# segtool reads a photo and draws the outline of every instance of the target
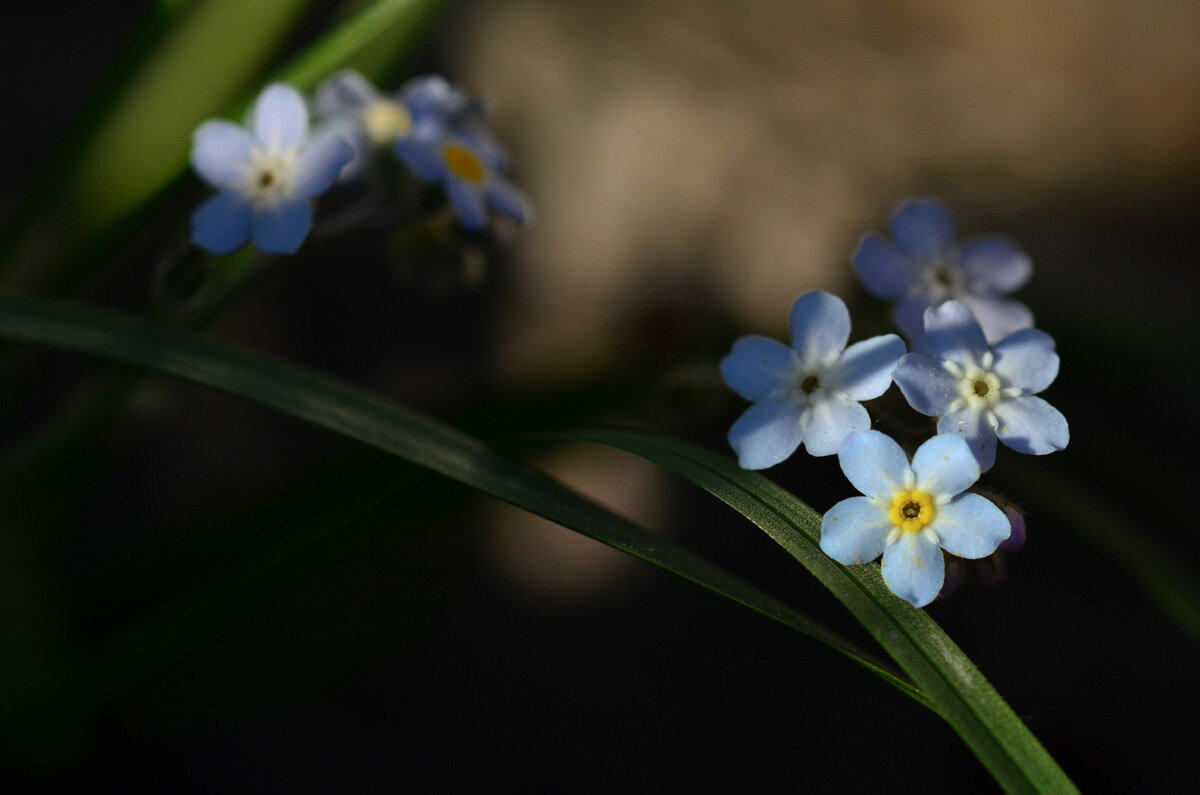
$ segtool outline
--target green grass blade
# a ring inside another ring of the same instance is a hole
[[[973,664],[927,614],[892,595],[883,583],[878,566],[844,567],[828,557],[819,548],[820,515],[760,474],[740,469],[732,460],[680,441],[636,431],[602,429],[568,434],[564,438],[601,444],[620,449],[663,466],[707,490],[747,517],[793,555],[853,613],[938,707],[941,713],[1007,791],[1064,793],[1076,791],[1065,774]]]
[[[558,523],[667,570],[822,643],[929,707],[929,700],[906,679],[795,610],[696,555],[594,503],[542,473],[497,452],[479,440],[351,385],[259,356],[203,342],[148,323],[97,310],[0,295],[0,337],[54,346],[141,366],[250,400],[375,447]]]

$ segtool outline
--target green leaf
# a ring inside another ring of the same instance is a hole
[[[707,490],[747,517],[795,557],[852,612],[917,684],[1008,792],[1074,792],[1074,786],[1038,741],[972,663],[927,614],[889,593],[875,564],[847,568],[829,558],[819,548],[820,516],[811,508],[758,473],[742,470],[731,460],[683,442],[636,431],[603,429],[566,434],[559,438],[592,442],[620,449],[663,466]]]
[[[152,324],[93,309],[0,296],[0,337],[50,345],[141,366],[248,399],[375,447],[544,517],[667,570],[799,632],[833,649],[928,707],[927,698],[906,679],[795,610],[692,553],[590,501],[546,475],[499,453],[475,438],[351,385],[265,358],[197,340]]]

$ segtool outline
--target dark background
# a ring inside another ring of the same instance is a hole
[[[793,295],[818,286],[839,291],[856,310],[855,340],[884,330],[887,309],[855,290],[847,258],[861,232],[883,228],[891,205],[908,194],[943,196],[967,235],[1000,232],[1018,239],[1034,259],[1036,275],[1021,295],[1059,344],[1063,373],[1046,395],[1071,420],[1072,446],[1049,459],[1004,455],[986,481],[1027,509],[1030,540],[993,588],[979,578],[928,608],[1084,791],[1190,792],[1197,786],[1197,628],[1174,620],[1129,569],[1146,549],[1158,550],[1193,583],[1199,547],[1190,501],[1197,471],[1195,218],[1200,189],[1199,13],[1186,4],[1009,4],[1000,9],[945,3],[838,4],[815,9],[712,3],[450,3],[422,51],[396,77],[437,70],[496,102],[496,128],[516,153],[515,179],[537,206],[538,222],[488,250],[484,269],[451,257],[400,255],[388,230],[315,241],[264,279],[207,333],[366,385],[441,418],[495,437],[570,424],[631,423],[660,429],[717,450],[741,404],[715,381],[715,362],[741,333],[781,334]],[[177,599],[247,575],[236,604],[215,600],[182,617],[180,635],[98,677],[94,697],[40,710],[6,739],[10,779],[29,789],[157,791],[986,791],[995,785],[953,732],[935,716],[821,647],[672,577],[429,477],[402,491],[403,467],[291,420],[200,389],[152,377],[64,469],[48,520],[55,624],[68,658],[85,659]],[[10,10],[0,60],[12,88],[5,135],[11,204],[45,161],[138,17],[141,5],[44,2]],[[528,452],[529,459],[723,565],[866,646],[871,641],[783,550],[714,499],[639,463],[586,448]],[[40,351],[23,374],[43,384],[3,422],[12,446],[97,377],[97,364]],[[114,257],[107,277],[80,288],[84,298],[144,313],[155,248],[179,233],[166,228]],[[851,492],[832,460],[797,457],[767,474],[821,511]],[[365,502],[320,542],[293,541],[350,493]],[[205,190],[193,179],[175,189],[164,214],[181,224]],[[321,3],[291,46],[300,46],[334,10]],[[274,563],[238,568],[266,553]]]

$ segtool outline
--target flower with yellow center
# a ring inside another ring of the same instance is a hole
[[[911,406],[925,415],[938,417],[938,433],[959,433],[965,438],[983,471],[993,466],[997,440],[1022,453],[1041,455],[1064,448],[1069,440],[1068,423],[1058,411],[1036,395],[1056,378],[1059,362],[1052,338],[1037,329],[1021,329],[990,346],[979,324],[965,303],[950,301],[926,312],[924,338],[920,349],[903,357],[893,376]]]
[[[992,553],[1011,533],[1011,525],[998,506],[980,495],[963,492],[979,478],[980,470],[965,441],[955,434],[941,434],[923,443],[910,461],[896,442],[876,430],[849,436],[839,451],[839,463],[852,484],[865,496],[849,498],[834,505],[823,517],[820,546],[831,558],[847,565],[863,565],[882,555],[882,575],[891,592],[919,607],[930,603],[941,590],[945,575],[944,551],[963,558],[982,558]]]
[[[791,312],[792,346],[760,336],[745,336],[735,342],[731,353],[720,361],[720,371],[728,386],[753,403],[734,424],[727,436],[743,468],[761,469],[780,463],[803,445],[812,456],[834,455],[847,435],[870,429],[870,416],[860,402],[882,395],[891,384],[891,372],[906,350],[903,341],[897,335],[881,335],[847,346],[850,330],[850,314],[840,298],[822,291],[812,291],[795,300]]]

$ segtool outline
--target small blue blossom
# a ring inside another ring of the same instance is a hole
[[[796,299],[790,315],[792,347],[762,336],[744,336],[735,342],[731,352],[719,364],[725,382],[742,397],[754,403],[735,422],[727,436],[744,469],[763,469],[782,462],[803,444],[813,456],[833,455],[847,436],[870,428],[870,417],[860,401],[878,397],[890,387],[892,371],[907,349],[901,339],[895,334],[881,335],[846,347],[850,332],[850,314],[839,297],[815,290]]]
[[[851,257],[862,285],[876,297],[898,301],[893,316],[897,327],[913,342],[920,336],[925,309],[955,298],[966,304],[980,321],[989,342],[1033,325],[1033,315],[1023,303],[1004,297],[1026,284],[1033,270],[1030,258],[1010,240],[996,236],[980,237],[958,243],[954,222],[947,208],[936,199],[910,199],[898,205],[891,218],[892,243],[874,232],[865,235]]]
[[[399,93],[392,95],[385,94],[359,73],[350,69],[344,69],[332,75],[318,87],[315,97],[315,104],[318,114],[345,131],[355,150],[355,156],[342,172],[340,179],[352,179],[362,174],[374,148],[391,145],[413,133],[415,124],[413,115]]]
[[[1036,395],[1051,384],[1059,371],[1059,360],[1052,337],[1033,328],[1018,330],[989,346],[981,327],[965,304],[951,300],[941,306],[925,310],[924,335],[915,352],[905,355],[893,376],[911,407],[926,415],[938,417],[938,433],[958,433],[966,439],[982,470],[987,471],[994,463],[997,438],[1012,449],[1026,454],[1041,455],[1063,449],[1069,441],[1069,426],[1061,413]]]
[[[847,478],[863,495],[838,502],[822,518],[820,547],[828,556],[845,565],[863,565],[882,555],[882,577],[891,592],[920,608],[932,602],[942,588],[945,578],[945,561],[942,550],[962,558],[977,559],[992,554],[1011,533],[1009,521],[995,504],[978,494],[962,493],[978,479],[981,471],[962,437],[940,434],[920,445],[910,463],[900,446],[884,433],[869,431],[848,437],[839,451],[839,462]]]
[[[194,133],[190,162],[200,178],[220,192],[203,203],[191,216],[191,241],[198,247],[215,254],[231,253],[251,240],[263,252],[293,254],[309,234],[313,220],[312,199],[327,190],[355,152],[349,141],[334,129],[310,137],[308,112],[301,94],[287,84],[272,84],[260,94],[252,110],[246,127],[224,120],[209,120],[200,125]]]
[[[427,128],[418,127],[412,136],[396,141],[394,149],[397,155],[418,177],[431,182],[440,182],[462,227],[468,230],[482,229],[487,225],[490,211],[498,212],[522,224],[531,218],[531,210],[525,197],[500,175],[504,162],[502,153],[489,138],[479,136],[470,131],[445,128],[438,130],[432,126]]]

